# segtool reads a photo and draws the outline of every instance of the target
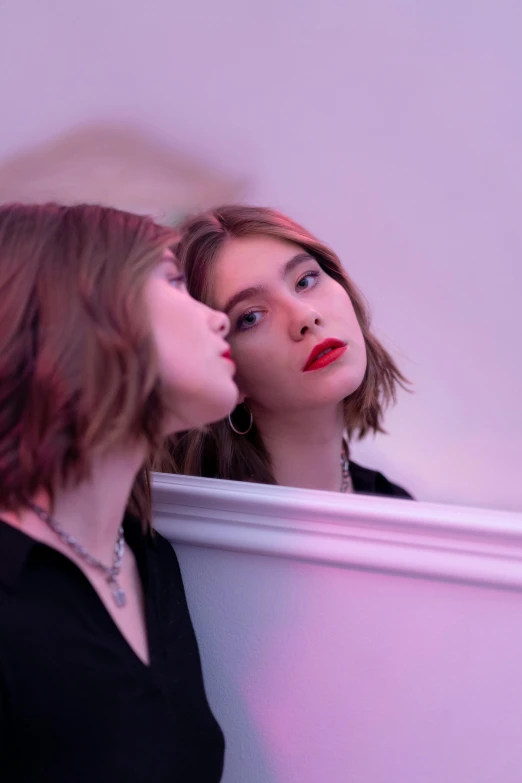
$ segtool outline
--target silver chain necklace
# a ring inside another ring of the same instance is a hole
[[[340,461],[342,472],[342,478],[340,490],[341,493],[347,493],[353,491],[353,485],[350,473],[349,465],[349,461],[348,457],[344,448],[343,448],[341,452],[341,456]]]
[[[105,576],[110,588],[116,606],[120,608],[125,606],[127,601],[125,592],[121,587],[118,580],[124,553],[125,544],[123,527],[120,526],[117,540],[115,545],[112,566],[108,567],[87,552],[84,546],[64,530],[54,518],[44,509],[33,503],[29,504],[32,511],[43,521],[57,534],[59,538],[78,554],[87,564],[100,570]]]

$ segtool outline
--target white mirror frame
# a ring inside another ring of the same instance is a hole
[[[373,496],[351,495],[166,474],[153,474],[153,519],[155,528],[173,544],[183,544],[269,555],[367,570],[402,574],[518,590],[522,588],[522,514],[492,510],[432,504]]]

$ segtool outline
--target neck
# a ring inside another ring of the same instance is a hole
[[[95,459],[90,479],[72,488],[63,488],[56,492],[52,516],[64,530],[85,547],[90,554],[106,564],[111,563],[119,528],[122,523],[133,483],[137,473],[144,460],[144,450],[137,446],[133,448],[123,449]],[[32,512],[24,509],[19,516],[19,521],[23,529],[41,539],[53,542],[57,535]],[[35,503],[49,511],[49,505],[44,496],[40,495],[34,498]]]
[[[345,427],[342,402],[338,407],[280,415],[265,410],[253,409],[254,418],[270,458],[275,479],[279,485],[322,490],[340,491],[342,479],[342,471],[340,463],[343,431]]]

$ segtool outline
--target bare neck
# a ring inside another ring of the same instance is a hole
[[[143,449],[139,447],[131,447],[97,459],[93,467],[91,478],[76,487],[57,490],[52,515],[64,530],[85,547],[90,554],[105,564],[111,563],[119,528],[122,522],[135,477],[144,459]],[[61,549],[66,548],[65,544],[61,545],[57,536],[34,512],[24,509],[18,514],[2,513],[2,518],[39,540]],[[34,502],[48,510],[48,503],[45,495],[41,494],[34,498]]]
[[[279,485],[314,489],[340,491],[342,476],[340,461],[343,431],[345,426],[342,405],[336,408],[278,415],[262,410],[254,410],[254,418],[270,457],[275,479]]]

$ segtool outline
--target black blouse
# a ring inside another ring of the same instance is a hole
[[[381,473],[361,466],[351,461],[349,464],[354,492],[356,493],[387,496],[408,499],[413,499],[411,495],[401,487],[391,482]]]
[[[198,648],[188,610],[179,565],[171,545],[159,535],[143,535],[138,519],[127,517],[124,524],[126,541],[134,552],[143,587],[151,665],[145,665],[128,645],[88,579],[69,558],[0,520],[0,780],[4,783],[148,783],[216,783],[221,779],[224,755],[224,737],[210,710],[205,693]]]

